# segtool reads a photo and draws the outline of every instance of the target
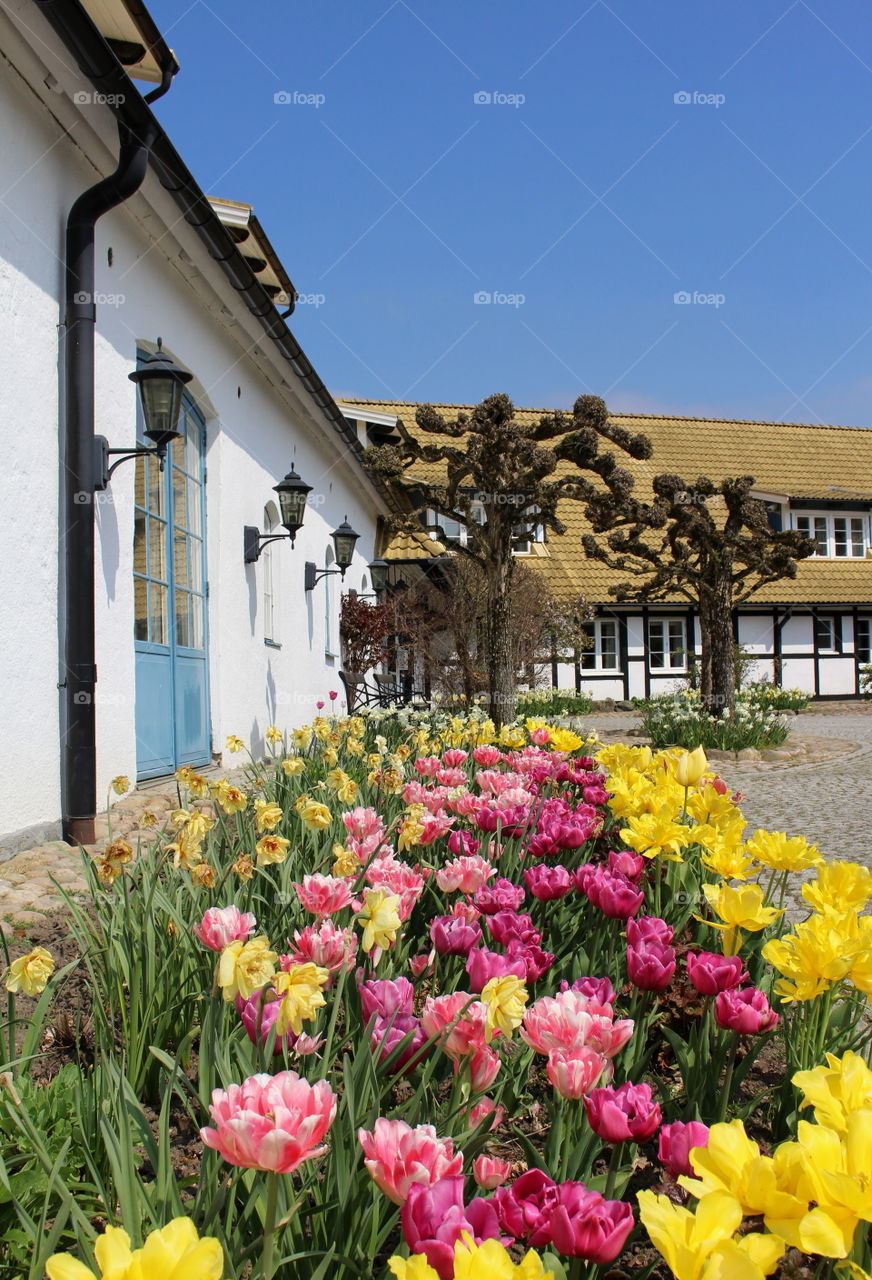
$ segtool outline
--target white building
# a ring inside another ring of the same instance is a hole
[[[76,723],[80,707],[94,710],[96,805],[101,809],[112,776],[150,777],[213,761],[231,732],[258,743],[267,724],[302,724],[339,683],[339,587],[367,590],[378,520],[389,502],[359,465],[362,446],[283,321],[294,289],[250,207],[223,200],[210,205],[172,146],[120,59],[138,79],[170,85],[175,60],[139,3],[106,0],[8,0],[0,10],[3,195],[0,201],[0,390],[6,482],[0,622],[0,665],[4,673],[4,778],[0,793],[0,856],[67,830],[87,840],[88,723]],[[175,364],[189,373],[179,430],[163,473],[152,456],[122,463],[104,490],[95,489],[89,439],[102,434],[113,449],[134,448],[142,423],[131,373],[159,339]],[[149,151],[139,187],[95,222],[93,298],[65,297],[65,227],[74,201],[117,167],[120,123],[128,128],[127,151]],[[94,424],[84,424],[70,480],[70,314],[84,333],[94,314]],[[293,467],[312,490],[297,540],[270,543],[254,564],[243,560],[243,528],[283,534],[275,486]],[[68,583],[64,572],[70,544],[88,536],[79,507],[95,522],[93,673],[81,656],[70,660],[69,617],[87,616],[89,565],[73,559]],[[344,582],[335,572],[305,591],[305,562],[325,570],[334,562],[332,531],[346,518],[360,536]]]

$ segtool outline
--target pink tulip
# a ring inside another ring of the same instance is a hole
[[[527,913],[523,913],[507,910],[502,910],[488,917],[487,923],[489,931],[496,942],[505,947],[513,940],[538,946],[542,939],[540,931],[535,928],[531,916]]]
[[[316,707],[319,711],[323,709],[326,703],[322,700],[318,700],[316,703]]]
[[[480,765],[487,768],[491,768],[502,760],[502,752],[496,747],[492,745],[484,745],[474,748],[472,755],[475,762]]]
[[[581,1182],[563,1182],[557,1189],[557,1202],[553,1208],[551,1220],[551,1242],[560,1253],[566,1256],[583,1258],[592,1263],[600,1265],[611,1262],[620,1254],[635,1224],[631,1206],[623,1201],[607,1201],[598,1193],[589,1191]]]
[[[420,776],[434,778],[439,771],[441,763],[438,757],[431,756],[417,758],[414,762],[414,767],[416,771]]]
[[[625,920],[635,915],[644,901],[644,891],[637,889],[632,882],[622,875],[608,871],[605,867],[586,864],[577,869],[573,877],[577,890],[588,898],[590,902],[608,918]]]
[[[628,947],[626,952],[628,980],[639,990],[658,992],[664,991],[672,981],[676,967],[676,953],[672,947],[653,942]]]
[[[387,1019],[397,1014],[412,1016],[413,1012],[414,989],[408,979],[400,977],[396,979],[371,980],[360,982],[359,991],[364,1022],[368,1024],[375,1014]]]
[[[428,997],[424,1004],[421,1021],[428,1038],[434,1039],[439,1038],[439,1046],[449,1057],[455,1060],[468,1055],[484,1045],[486,1009],[482,1003],[466,992],[459,991],[436,997]]]
[[[331,701],[335,701],[338,696],[338,691],[333,690],[328,692],[328,696]]]
[[[536,1248],[550,1243],[551,1218],[558,1201],[558,1186],[541,1170],[534,1168],[523,1174],[511,1185],[498,1188],[494,1194],[492,1201],[497,1212],[502,1229],[514,1237],[526,1240],[530,1246]]]
[[[429,971],[433,967],[430,953],[421,953],[415,956],[410,957],[408,962],[410,971],[415,979],[419,978]]]
[[[468,955],[481,939],[482,933],[480,926],[453,915],[437,916],[430,922],[429,933],[435,949],[440,955]]]
[[[289,955],[280,958],[281,968],[288,968],[292,965],[310,962],[327,969],[331,975],[330,986],[335,975],[344,970],[349,971],[353,968],[358,944],[357,937],[351,928],[344,929],[337,927],[330,919],[324,919],[317,925],[307,925],[301,930],[295,930],[293,937],[295,948]]]
[[[482,886],[476,893],[474,899],[475,906],[485,915],[491,916],[502,910],[516,911],[524,901],[525,893],[522,887],[513,883],[505,878],[501,877]]]
[[[476,854],[480,846],[480,841],[474,837],[468,830],[458,829],[451,832],[447,842],[448,848],[451,853],[458,856],[472,856]]]
[[[430,1186],[412,1185],[401,1211],[401,1220],[404,1239],[412,1254],[423,1254],[442,1280],[452,1280],[454,1273],[454,1245],[465,1233],[479,1245],[484,1239],[500,1239],[499,1220],[492,1204],[478,1197],[464,1207],[464,1179],[461,1175],[445,1177]]]
[[[504,1184],[512,1174],[512,1162],[484,1154],[477,1157],[473,1162],[473,1176],[477,1185],[484,1190],[491,1191]]]
[[[522,957],[513,958],[506,955],[488,950],[482,946],[470,951],[465,967],[470,979],[470,985],[475,993],[480,993],[490,979],[511,974],[526,979],[526,966]]]
[[[364,877],[368,885],[374,889],[382,889],[401,900],[397,909],[401,920],[407,920],[423,891],[425,881],[420,872],[397,859],[391,852],[389,855],[374,859],[367,868]]]
[[[571,1049],[588,1046],[607,1058],[613,1058],[631,1037],[634,1025],[632,1020],[614,1021],[611,1005],[599,1005],[579,992],[570,989],[553,997],[542,997],[527,1009],[520,1032],[521,1036],[536,1052],[547,1056],[552,1049],[560,1048]]]
[[[548,1055],[547,1072],[550,1082],[561,1096],[568,1099],[579,1100],[604,1079],[611,1079],[612,1066],[608,1059],[585,1046],[574,1049],[552,1049]]]
[[[271,1030],[280,1011],[281,1003],[274,989],[270,988],[255,993],[247,1000],[239,995],[236,996],[235,1005],[249,1039],[254,1044],[266,1045]],[[290,1030],[283,1036],[275,1036],[274,1053],[278,1054],[285,1048],[292,1049],[296,1038]]]
[[[629,851],[611,851],[608,855],[607,867],[609,871],[623,876],[635,884],[639,882],[645,872],[646,860],[640,855],[636,855]]]
[[[373,1052],[377,1054],[379,1061],[383,1062],[402,1045],[403,1046],[391,1069],[395,1073],[402,1072],[427,1042],[427,1037],[418,1018],[410,1014],[398,1012],[390,1017],[376,1014],[370,1037],[370,1045]]]
[[[411,1187],[416,1183],[429,1187],[443,1178],[462,1173],[463,1159],[462,1154],[454,1154],[451,1138],[437,1138],[435,1129],[429,1125],[420,1125],[413,1128],[403,1121],[380,1118],[375,1121],[373,1132],[358,1129],[358,1140],[363,1150],[365,1166],[378,1187],[395,1204],[402,1205],[407,1198]]]
[[[234,904],[223,908],[213,907],[206,910],[200,923],[193,926],[193,932],[201,943],[213,951],[220,952],[233,941],[246,941],[256,928],[256,919],[252,913],[242,913]]]
[[[687,1123],[679,1122],[663,1125],[658,1136],[658,1158],[665,1169],[674,1178],[694,1175],[690,1160],[690,1151],[694,1148],[707,1147],[709,1131],[707,1126],[700,1122],[692,1121]]]
[[[443,760],[444,764],[450,767],[458,767],[463,765],[466,761],[468,757],[468,753],[464,750],[457,748],[449,748],[443,754]]]
[[[468,1056],[470,1084],[473,1092],[478,1093],[484,1093],[492,1086],[500,1070],[501,1062],[500,1056],[485,1044],[479,1044]],[[459,1062],[455,1060],[455,1073],[459,1068]]]
[[[779,1016],[771,1007],[764,993],[755,987],[750,987],[739,990],[728,990],[720,992],[715,999],[715,1018],[719,1027],[746,1035],[760,1034],[772,1030],[779,1022]]]
[[[612,983],[608,978],[598,978],[586,976],[575,980],[570,984],[565,981],[561,981],[559,989],[562,992],[570,989],[580,993],[595,1003],[602,1006],[614,1004],[616,996]]]
[[[566,867],[560,864],[548,865],[539,863],[526,869],[524,873],[524,881],[531,894],[540,901],[556,900],[565,896],[572,889],[572,881]]]
[[[497,1105],[490,1097],[485,1097],[468,1110],[467,1117],[468,1127],[473,1130],[490,1117],[490,1122],[488,1126],[488,1131],[492,1131],[497,1128],[503,1123],[506,1113],[504,1107]]]
[[[696,990],[702,995],[711,996],[736,987],[747,978],[742,959],[737,955],[728,957],[715,953],[704,952],[694,953],[687,954],[686,960],[688,977]]]
[[[674,937],[674,928],[661,918],[652,916],[642,916],[635,919],[627,921],[626,931],[628,944],[635,947],[643,943],[656,942],[665,946],[670,945]]]
[[[336,1115],[337,1099],[327,1082],[322,1080],[312,1085],[291,1070],[274,1075],[258,1074],[248,1078],[241,1085],[231,1084],[227,1090],[214,1089],[210,1109],[214,1127],[200,1129],[200,1138],[206,1146],[216,1150],[229,1164],[268,1172],[291,1173],[305,1161],[318,1157],[327,1150],[322,1142]]]
[[[304,876],[301,884],[292,882],[303,909],[321,918],[331,916],[349,905],[352,899],[351,891],[345,880],[331,876],[316,873]]]
[[[443,892],[453,892],[458,890],[470,896],[476,893],[486,881],[496,874],[495,870],[486,859],[477,855],[460,856],[445,864],[436,874],[436,883]]]
[[[645,1142],[655,1133],[661,1122],[661,1112],[658,1104],[654,1102],[650,1086],[644,1083],[637,1085],[628,1082],[618,1087],[608,1086],[594,1089],[584,1097],[584,1104],[591,1127],[598,1136],[611,1143],[619,1143],[627,1141]]]
[[[524,943],[517,940],[510,940],[506,947],[506,957],[513,962],[519,960],[523,962],[525,970],[525,981],[529,984],[534,983],[550,969],[554,962],[556,956],[543,950],[539,945],[532,943]]]

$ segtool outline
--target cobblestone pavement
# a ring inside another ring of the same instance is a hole
[[[857,745],[839,759],[815,763],[757,765],[719,761],[717,766],[727,782],[743,793],[742,809],[752,830],[761,827],[804,835],[815,842],[826,857],[856,860],[872,867],[872,838],[867,833],[867,815],[872,813],[872,705],[852,704],[796,716],[792,732],[796,735],[840,740]],[[57,840],[24,852],[0,865],[0,928],[3,932],[20,931],[63,906],[62,890],[75,895],[86,889],[79,851]],[[177,804],[173,787],[162,783],[133,792],[116,803],[112,810],[112,835],[124,837],[134,848],[153,839],[153,832],[139,826],[142,813],[154,812],[162,826],[163,816]],[[625,732],[639,725],[633,713],[594,713],[583,721],[592,728]],[[89,851],[96,852],[106,841],[108,833],[105,815],[97,820],[99,843]]]

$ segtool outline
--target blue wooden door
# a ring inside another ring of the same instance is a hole
[[[202,765],[211,760],[208,672],[208,644],[205,569],[205,426],[191,399],[185,397],[179,428],[182,434],[169,448],[163,473],[153,457],[136,459],[134,558],[137,777],[155,777],[175,771],[181,764]]]

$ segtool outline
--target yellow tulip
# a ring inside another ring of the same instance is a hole
[[[519,1263],[515,1263],[505,1247],[495,1239],[484,1240],[480,1245],[475,1244],[469,1234],[464,1231],[462,1239],[454,1244],[454,1280],[553,1280],[553,1272],[546,1271],[539,1255],[533,1250],[528,1251]],[[408,1259],[395,1255],[388,1260],[388,1265],[396,1280],[439,1280],[439,1273],[430,1266],[423,1254],[413,1254]]]
[[[762,930],[783,914],[783,910],[765,906],[763,889],[757,885],[742,885],[735,887],[724,884],[716,886],[703,884],[703,892],[712,910],[720,917],[720,921],[706,921],[713,927],[724,931],[724,955],[736,954],[741,946],[741,931],[758,932]]]
[[[706,1194],[693,1212],[675,1204],[664,1196],[646,1190],[638,1193],[640,1217],[654,1245],[664,1258],[677,1280],[700,1280],[704,1273],[706,1280],[716,1276],[720,1280],[757,1280],[773,1272],[784,1250],[784,1243],[778,1236],[749,1233],[738,1239],[732,1238],[742,1221],[742,1213],[732,1197],[722,1192]]]
[[[806,883],[802,888],[802,895],[816,912],[832,911],[838,914],[862,911],[872,895],[872,871],[857,862],[836,861],[821,866],[816,880]]]
[[[746,843],[746,851],[765,867],[775,871],[797,872],[822,863],[824,859],[815,845],[810,845],[803,836],[790,838],[784,833],[758,829]]]
[[[662,806],[657,813],[648,813],[629,817],[627,827],[620,830],[621,839],[627,847],[649,859],[659,856],[675,861],[683,861],[680,852],[690,842],[688,828],[674,822],[672,812],[668,806]]]
[[[55,967],[54,959],[46,949],[37,946],[25,955],[13,961],[10,965],[5,978],[5,988],[12,993],[20,991],[30,997],[35,997],[44,990]]]
[[[708,761],[702,745],[690,752],[685,751],[678,757],[675,772],[676,781],[683,787],[696,787],[708,768]]]
[[[818,1123],[843,1134],[846,1130],[848,1117],[855,1111],[872,1109],[872,1071],[861,1056],[848,1050],[841,1058],[827,1052],[826,1063],[811,1070],[796,1072],[791,1081],[804,1095],[800,1107],[812,1106]]]
[[[734,1203],[738,1217],[761,1214],[776,1206],[783,1214],[793,1207],[793,1198],[780,1200],[773,1159],[761,1155],[758,1145],[746,1135],[742,1120],[735,1119],[728,1123],[717,1123],[711,1127],[707,1146],[693,1149],[689,1160],[696,1177],[682,1176],[678,1179],[680,1185],[705,1202],[715,1193],[721,1193]]]
[[[108,1226],[97,1241],[94,1250],[102,1280],[168,1280],[221,1280],[224,1270],[223,1250],[219,1241],[211,1237],[200,1238],[194,1223],[189,1219],[180,1217],[173,1220],[166,1226],[149,1234],[142,1248],[132,1251],[130,1238],[124,1230]],[[88,1267],[68,1253],[51,1255],[44,1266],[50,1280],[98,1280]]]

